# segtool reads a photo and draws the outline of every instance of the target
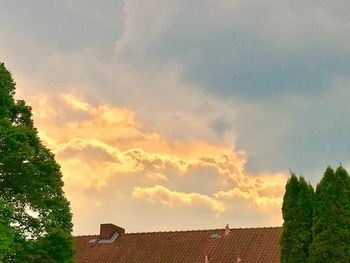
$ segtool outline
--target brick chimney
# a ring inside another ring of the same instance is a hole
[[[120,227],[110,223],[105,223],[107,224],[101,224],[100,227],[100,232],[99,239],[102,240],[108,240],[112,238],[115,233],[118,233],[118,235],[122,235],[125,234],[125,229],[124,229]]]

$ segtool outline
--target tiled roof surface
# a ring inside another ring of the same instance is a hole
[[[281,227],[270,227],[268,228],[259,228],[231,229],[229,235],[224,236],[225,229],[203,230],[171,232],[135,233],[128,233],[121,235],[113,242],[109,244],[89,244],[90,240],[98,238],[98,236],[80,236],[76,237],[76,246],[78,250],[76,257],[78,263],[91,263],[100,262],[107,263],[111,262],[115,263],[124,262],[132,263],[136,262],[149,263],[175,263],[179,262],[184,263],[205,263],[205,255],[208,255],[210,263],[218,262],[223,263],[233,263],[237,262],[237,256],[241,259],[241,263],[279,263],[279,239],[281,232]],[[216,233],[220,234],[222,238],[216,239],[210,239],[210,236]]]

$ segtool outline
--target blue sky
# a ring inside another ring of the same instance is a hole
[[[0,49],[1,59],[13,73],[21,96],[31,103],[38,116],[36,122],[42,132],[59,143],[68,143],[74,139],[86,136],[122,150],[141,148],[146,152],[160,155],[167,151],[149,149],[141,143],[127,141],[122,144],[119,139],[102,137],[92,132],[90,136],[76,132],[72,138],[63,135],[57,124],[49,122],[45,117],[50,116],[68,124],[67,114],[76,121],[102,111],[103,105],[112,109],[126,110],[119,114],[133,114],[132,122],[142,134],[155,134],[171,145],[199,142],[209,145],[219,145],[224,149],[231,148],[234,155],[241,156],[244,173],[248,178],[268,174],[272,177],[276,174],[288,174],[290,169],[304,176],[314,184],[318,182],[326,166],[342,164],[349,168],[350,143],[348,139],[350,103],[349,75],[350,67],[349,45],[350,19],[347,13],[350,4],[346,1],[244,1],[240,0],[196,1],[159,1],[116,0],[106,1],[0,1]],[[153,192],[166,190],[154,186],[161,185],[171,192],[205,194],[210,197],[223,190],[222,185],[214,187],[217,178],[214,171],[197,169],[188,172],[187,180],[180,180],[169,171],[163,171],[171,184],[145,183]],[[203,219],[202,208],[191,210],[190,217],[203,222],[197,226],[204,228],[208,225],[223,224],[242,208],[242,218],[234,223],[238,225],[253,215],[260,220],[252,220],[248,225],[272,224],[266,213],[246,207],[252,204],[243,203],[237,208],[227,208],[221,215]],[[44,100],[61,109],[80,102],[90,106],[75,108],[79,113],[66,110],[50,115],[40,111]],[[181,217],[186,201],[177,206],[167,203],[161,212]],[[79,215],[80,220],[76,219],[77,232],[91,231],[92,226],[81,226],[85,215]],[[150,207],[139,215],[152,219],[154,208]],[[130,227],[138,231],[153,228],[144,224]],[[195,224],[178,223],[175,228],[195,227]],[[213,203],[202,196],[210,206],[217,207],[218,195]],[[141,201],[128,198],[130,207]],[[141,191],[135,191],[149,201],[150,196]],[[73,208],[80,198],[71,196]],[[59,155],[63,168],[67,158]],[[56,154],[60,151],[58,146],[51,145]],[[108,197],[95,193],[102,200]],[[71,183],[67,180],[67,195]],[[96,217],[95,223],[105,219]],[[240,186],[236,182],[232,189]],[[86,191],[93,191],[87,185]],[[152,205],[158,205],[153,198]],[[125,217],[125,223],[131,218]]]

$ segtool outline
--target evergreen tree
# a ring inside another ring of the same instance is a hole
[[[311,184],[307,183],[302,175],[299,179],[299,184],[300,190],[298,198],[299,216],[299,230],[298,241],[300,245],[300,253],[298,258],[297,256],[298,262],[307,262],[309,254],[309,247],[312,242],[312,231],[313,217],[314,195],[314,190]]]
[[[295,174],[292,174],[286,185],[286,191],[284,197],[282,209],[283,217],[284,221],[282,234],[280,239],[281,257],[281,263],[301,262],[299,263],[307,262],[309,252],[308,249],[312,239],[312,234],[311,230],[312,226],[312,217],[314,192],[312,186],[306,182],[303,177],[298,178]]]
[[[339,167],[335,172],[329,167],[328,167],[321,181],[317,186],[316,191],[313,219],[313,242],[310,248],[309,263],[330,262],[349,262],[350,258],[350,198],[349,194],[350,186],[350,182],[349,175],[343,167]]]
[[[15,83],[4,65],[0,63],[0,190],[0,252],[4,250],[2,259],[0,256],[0,262],[73,262],[74,251],[73,244],[71,214],[69,204],[62,190],[63,183],[59,165],[55,162],[54,155],[41,143],[31,117],[31,108],[26,105],[24,101],[15,101],[13,97],[15,93]]]
[[[284,221],[283,226],[283,231],[280,240],[281,258],[281,262],[284,263],[293,262],[295,256],[301,250],[294,245],[299,243],[297,243],[297,237],[298,229],[297,222],[299,214],[298,207],[298,198],[300,190],[298,178],[295,174],[292,174],[286,185],[286,189],[283,201],[282,210],[283,217]]]

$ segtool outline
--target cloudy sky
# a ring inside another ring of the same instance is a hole
[[[290,170],[303,175],[315,185],[319,180],[326,166],[350,165],[349,115],[350,109],[350,17],[348,13],[350,2],[342,0],[327,1],[217,0],[168,0],[108,0],[12,1],[0,0],[0,61],[5,62],[17,83],[17,97],[25,99],[33,108],[35,122],[43,142],[51,148],[62,168],[65,190],[74,214],[75,234],[97,233],[100,223],[111,222],[126,228],[127,232],[211,228],[222,227],[228,223],[232,227],[281,225],[280,207],[286,179]]]

